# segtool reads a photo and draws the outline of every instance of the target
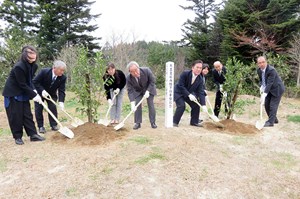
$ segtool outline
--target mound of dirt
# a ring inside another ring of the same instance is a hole
[[[124,132],[120,131],[116,131],[111,127],[107,127],[103,125],[92,123],[86,123],[84,124],[79,126],[75,128],[71,129],[74,133],[74,138],[70,139],[59,133],[54,134],[51,138],[52,142],[65,144],[72,145],[105,145],[115,140],[119,139],[125,135]]]
[[[227,120],[223,120],[219,122],[224,125],[224,128],[221,128],[215,124],[211,122],[206,122],[204,123],[204,127],[209,130],[211,130],[221,132],[232,134],[256,134],[260,131],[253,125],[247,124],[233,120],[229,119],[225,119]]]

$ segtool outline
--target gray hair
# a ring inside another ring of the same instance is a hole
[[[65,62],[64,62],[60,60],[55,60],[53,64],[53,68],[61,68],[66,69],[66,65]]]
[[[137,62],[133,61],[132,61],[128,63],[126,67],[128,71],[129,71],[129,70],[132,65],[136,65],[137,67],[138,68],[139,68],[139,64]]]

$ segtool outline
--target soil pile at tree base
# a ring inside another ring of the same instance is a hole
[[[124,136],[124,132],[114,130],[113,127],[107,127],[103,125],[92,123],[86,123],[84,124],[79,126],[75,128],[71,129],[74,133],[74,138],[70,139],[58,132],[54,135],[51,138],[52,142],[65,144],[72,145],[105,145]]]
[[[234,120],[229,119],[225,119],[227,120],[223,120],[219,122],[224,125],[224,128],[221,128],[212,122],[206,122],[204,123],[204,127],[209,130],[211,130],[221,132],[232,134],[255,134],[259,133],[259,131],[254,125],[242,123],[243,122],[238,122]]]

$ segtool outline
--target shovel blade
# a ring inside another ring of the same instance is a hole
[[[74,124],[75,122],[79,127],[79,125],[83,125],[85,123],[83,121],[78,118],[75,117],[73,120],[74,120]]]
[[[101,125],[108,126],[110,122],[110,121],[105,119],[100,119],[98,122],[98,124],[103,124]]]
[[[74,138],[74,134],[69,128],[65,127],[60,127],[60,129],[58,131],[62,134],[71,139]]]
[[[124,123],[122,122],[120,123],[113,128],[116,130],[117,130],[121,129],[124,125]]]
[[[213,115],[211,115],[211,119],[215,122],[219,122],[220,120],[217,116]]]
[[[255,127],[260,130],[263,129],[264,125],[264,121],[260,120],[258,122],[257,120]]]

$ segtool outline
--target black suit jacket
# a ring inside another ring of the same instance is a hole
[[[6,81],[3,91],[3,96],[10,97],[18,96],[21,95],[25,95],[32,99],[32,98],[36,96],[36,94],[33,90],[34,88],[32,83],[32,79],[38,67],[36,64],[31,64],[26,61],[27,62],[21,61],[20,61],[15,64],[10,73],[7,80]]]
[[[225,76],[226,72],[226,68],[224,65],[222,68],[221,75],[219,75],[218,70],[217,72],[214,68],[212,71],[213,80],[214,82],[217,86],[217,90],[221,89],[220,88],[220,84],[224,84],[226,80]]]
[[[124,88],[126,84],[126,78],[124,73],[120,70],[116,70],[116,71],[113,77],[111,75],[107,74],[104,75],[103,79],[106,83],[105,82],[104,87],[106,91],[106,97],[107,99],[111,99],[110,89],[116,90],[115,89],[119,88],[120,90]]]
[[[266,87],[264,92],[268,94],[269,93],[271,93],[273,96],[278,97],[282,95],[285,89],[284,85],[276,70],[273,66],[267,65],[265,72],[265,79]],[[261,69],[258,68],[257,72],[259,76],[260,84],[261,86],[262,84],[262,73]]]
[[[175,101],[181,97],[187,98],[189,94],[193,94],[196,98],[200,99],[200,103],[201,105],[205,105],[205,94],[203,80],[201,76],[202,75],[198,75],[193,84],[191,84],[192,78],[192,70],[188,70],[181,73],[180,77],[174,89],[174,101]]]
[[[65,98],[65,89],[66,77],[65,75],[59,76],[58,75],[54,83],[51,86],[52,80],[52,68],[43,68],[45,69],[41,69],[38,75],[33,79],[33,83],[35,88],[40,95],[42,96],[41,94],[43,90],[46,90],[56,102],[57,98],[58,98],[59,103],[60,102],[64,102]],[[57,97],[57,93],[58,93],[58,97]]]
[[[149,91],[151,95],[155,95],[157,94],[155,82],[155,78],[151,70],[147,67],[140,67],[140,77],[139,84],[136,80],[131,74],[128,75],[126,79],[127,81],[127,87],[129,99],[131,102],[135,100],[135,98],[139,96],[140,95],[144,95],[147,90]]]

